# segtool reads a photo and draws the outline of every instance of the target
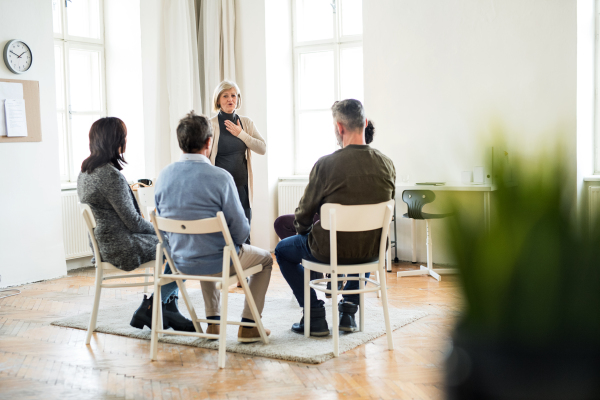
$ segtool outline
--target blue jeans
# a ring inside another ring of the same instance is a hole
[[[300,306],[304,308],[304,269],[301,264],[303,259],[314,262],[320,262],[313,257],[308,245],[308,235],[297,235],[286,238],[280,241],[275,250],[275,255],[282,274],[290,286]],[[360,294],[351,294],[347,295],[343,295],[344,301],[351,302],[355,304],[359,304],[360,298]],[[359,287],[359,281],[351,280],[345,284],[344,290],[357,290]],[[317,305],[318,300],[315,290],[311,288],[310,293],[310,305]],[[351,274],[350,276],[360,276],[357,274]],[[369,278],[369,272],[364,275]],[[341,270],[337,272],[344,273]]]
[[[161,287],[161,298],[162,302],[166,302],[169,297],[173,294],[176,296],[178,295],[178,288],[177,283],[174,281],[162,286]],[[164,271],[164,274],[170,274],[172,273],[170,267],[168,263],[166,263]]]

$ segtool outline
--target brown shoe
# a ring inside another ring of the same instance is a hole
[[[248,327],[240,326],[238,333],[238,342],[247,343],[256,342],[262,340],[260,336],[259,331],[257,327]],[[268,337],[271,332],[270,330],[265,328],[265,331]]]
[[[209,324],[206,331],[207,334],[214,334],[219,335],[220,333],[220,325],[216,324]],[[219,340],[217,339],[208,339],[211,340]]]

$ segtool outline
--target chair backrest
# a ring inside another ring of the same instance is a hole
[[[154,209],[156,206],[155,201],[154,190],[154,186],[150,186],[146,187],[140,186],[137,190],[137,194],[141,210],[144,215],[149,219],[149,215],[148,208]]]
[[[357,232],[378,229],[382,228],[384,224],[383,219],[388,205],[394,206],[394,200],[390,200],[382,203],[369,205],[345,205],[330,203],[323,204],[321,207],[321,227],[326,230],[331,230],[329,214],[334,209],[337,217],[336,223],[337,223],[336,229],[339,233],[340,231],[351,232]]]
[[[94,254],[97,266],[101,264],[100,254],[97,242],[94,233],[94,229],[97,225],[95,219],[95,218],[89,205],[82,203],[78,203],[79,208],[82,216],[84,220],[92,243],[93,249]]]
[[[150,212],[151,220],[160,243],[165,247],[165,255],[169,263],[174,270],[178,271],[175,264],[171,258],[168,243],[166,242],[162,232],[166,232],[182,234],[197,234],[222,233],[227,246],[235,247],[226,222],[223,212],[219,211],[215,217],[196,220],[177,220],[159,217],[154,210]]]
[[[436,197],[433,191],[427,190],[405,190],[402,194],[402,200],[407,204],[408,208],[408,214],[409,218],[416,219],[425,219],[422,214],[422,209],[425,205],[434,201]]]
[[[367,205],[344,205],[329,203],[321,205],[321,227],[326,230],[330,230],[330,263],[332,266],[337,265],[337,232],[357,232],[382,229],[382,233],[380,241],[379,261],[384,262],[389,226],[391,222],[395,201],[394,199],[377,204]]]

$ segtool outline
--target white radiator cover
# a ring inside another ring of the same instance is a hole
[[[294,213],[303,194],[308,182],[304,180],[300,181],[280,181],[278,184],[278,216]]]
[[[590,228],[595,228],[593,227],[599,228],[596,225],[600,219],[600,186],[589,186],[589,210],[590,224]]]
[[[89,244],[87,229],[78,207],[78,198],[77,193],[74,189],[73,191],[63,191],[61,194],[62,212],[63,228],[63,238],[66,260],[90,256],[93,254]]]

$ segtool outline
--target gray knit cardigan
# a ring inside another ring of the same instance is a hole
[[[89,173],[80,173],[77,183],[77,189],[80,202],[88,204],[91,208],[97,224],[94,232],[98,245],[102,261],[111,263],[117,268],[127,271],[133,270],[142,264],[155,259],[158,240],[151,223],[142,218],[130,188],[124,176],[112,164],[106,164]]]

